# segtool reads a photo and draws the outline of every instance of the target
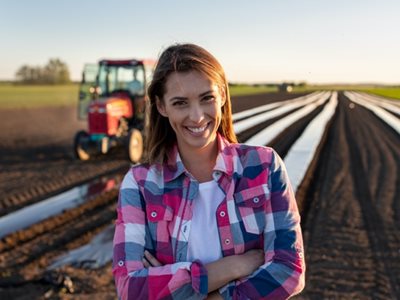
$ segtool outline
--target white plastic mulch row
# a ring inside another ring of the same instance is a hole
[[[357,93],[368,95],[373,97],[377,100],[379,101],[388,103],[399,107],[400,105],[400,101],[396,99],[392,98],[389,98],[381,96],[374,94],[370,94],[358,92]]]
[[[85,202],[89,196],[102,193],[117,187],[115,184],[108,184],[94,194],[90,195],[90,184],[84,184],[52,197],[35,204],[30,205],[16,211],[8,214],[0,218],[0,238],[1,238],[11,233],[22,229],[63,212],[64,210],[76,207]],[[98,184],[97,180],[94,184]],[[116,181],[109,181],[112,183]]]
[[[318,115],[311,121],[302,134],[291,147],[284,160],[294,191],[296,192],[298,187],[302,181],[313,158],[326,128],[327,124],[334,114],[338,103],[337,92],[334,92],[331,97],[328,103]]]
[[[258,146],[259,145],[269,145],[270,142],[292,124],[305,116],[310,113],[325,102],[330,96],[330,92],[319,95],[319,99],[290,114],[287,116],[275,122],[269,126],[259,132],[246,141],[246,144]]]
[[[296,98],[283,101],[280,101],[267,104],[250,109],[239,112],[232,115],[232,120],[235,121],[239,119],[245,118],[259,113],[262,112],[291,103],[292,103],[296,101],[300,101],[306,99],[311,96],[312,96],[319,93],[315,92],[310,94]]]
[[[399,119],[392,114],[388,112],[384,109],[363,99],[362,98],[359,94],[352,92],[345,92],[345,94],[351,101],[356,103],[370,110],[395,130],[396,132],[400,134],[400,119]]]
[[[398,115],[400,115],[400,106],[395,105],[392,101],[386,101],[369,94],[363,93],[358,93],[357,91],[356,95],[360,97],[364,100],[372,102],[372,103],[381,107],[385,109]]]
[[[98,268],[104,265],[109,262],[112,258],[113,239],[114,231],[114,224],[107,226],[107,228],[98,234],[87,244],[75,249],[70,251],[65,254],[58,257],[47,269],[54,269],[62,266],[68,264],[77,265],[77,267]]]
[[[255,116],[250,118],[245,119],[234,123],[234,130],[236,134],[238,134],[256,125],[283,114],[300,107],[311,103],[321,98],[325,93],[315,93],[317,94],[312,94],[307,97],[303,98],[299,100],[293,100],[277,108]]]

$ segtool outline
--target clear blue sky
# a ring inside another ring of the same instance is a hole
[[[247,1],[231,0],[140,0],[0,0],[0,80],[13,79],[16,71],[22,64],[45,65],[49,58],[59,58],[68,64],[73,79],[79,79],[83,63],[95,62],[101,58],[157,58],[160,51],[172,43],[181,42],[192,42],[203,46],[216,56],[224,67],[229,80],[235,82],[258,82],[305,81],[312,83],[365,82],[400,84],[400,0],[251,0]]]

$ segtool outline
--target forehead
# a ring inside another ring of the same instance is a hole
[[[202,73],[197,71],[189,71],[187,72],[175,72],[170,74],[167,78],[165,85],[165,95],[187,93],[200,93],[205,92],[211,90],[218,90],[218,84],[209,78],[209,77]]]

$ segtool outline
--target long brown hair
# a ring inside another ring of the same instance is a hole
[[[180,72],[197,71],[205,75],[208,79],[217,84],[225,96],[225,102],[221,109],[222,111],[222,118],[221,123],[218,128],[218,132],[230,142],[235,143],[237,139],[233,129],[231,107],[231,103],[228,85],[223,68],[214,56],[202,47],[192,44],[177,44],[169,47],[161,54],[156,66],[151,83],[148,88],[148,95],[149,99],[146,116],[146,142],[147,156],[144,160],[148,163],[162,163],[166,161],[168,150],[176,143],[176,136],[174,131],[170,125],[169,120],[158,112],[156,102],[158,98],[161,102],[165,93],[165,86],[168,76],[174,72]]]

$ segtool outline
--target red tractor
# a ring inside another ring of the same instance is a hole
[[[124,147],[128,157],[133,164],[141,159],[143,152],[143,145],[144,113],[146,97],[145,88],[152,75],[154,65],[154,61],[129,59],[131,60],[102,60],[96,65],[90,64],[85,66],[82,76],[82,82],[80,88],[78,112],[79,118],[88,120],[88,131],[80,131],[75,135],[74,146],[76,157],[82,160],[87,160],[94,156],[108,153],[112,148]]]

